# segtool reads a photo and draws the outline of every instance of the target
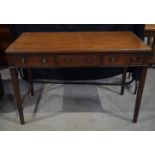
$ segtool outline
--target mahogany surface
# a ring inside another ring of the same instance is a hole
[[[0,24],[0,52],[2,52],[12,43],[13,39],[11,33],[11,31],[9,25],[5,24]]]
[[[126,68],[126,67],[139,66],[141,69],[140,73],[139,86],[135,106],[135,110],[133,118],[133,122],[137,122],[140,107],[145,80],[149,57],[152,53],[151,48],[147,45],[135,35],[131,32],[45,32],[32,32],[24,33],[6,49],[5,57],[3,59],[4,63],[5,61],[10,68],[15,96],[17,103],[17,107],[19,114],[21,123],[24,124],[25,123],[23,113],[18,80],[16,68],[27,68],[60,67],[108,67],[106,66],[112,67],[112,66],[116,67],[120,66]],[[32,79],[30,80],[31,88],[31,94],[33,95]],[[123,72],[126,74],[126,71]]]
[[[146,38],[147,36],[147,40],[148,46],[149,44],[152,48],[153,56],[149,59],[149,63],[151,64],[155,64],[155,24],[146,24],[145,27],[145,32],[144,33]]]
[[[135,35],[131,32],[31,32],[27,33],[23,33],[6,51],[6,53],[59,53],[78,53],[76,52],[89,53],[91,52],[96,53],[109,52],[117,52],[124,51],[122,52],[131,51],[129,52],[136,51],[138,52],[147,51],[151,49],[146,45]]]
[[[146,24],[145,27],[145,33],[144,31],[145,35],[146,36],[155,36],[155,24]]]

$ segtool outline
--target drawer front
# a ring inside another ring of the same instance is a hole
[[[3,51],[6,47],[8,47],[7,43],[9,43],[10,44],[13,40],[11,32],[11,28],[10,30],[11,27],[9,25],[5,24],[0,24],[0,45],[1,43],[0,47]]]
[[[50,67],[54,66],[55,62],[54,64],[54,58],[53,56],[43,55],[41,56],[14,56],[13,58],[9,57],[11,64],[9,64],[15,66],[28,67]]]
[[[6,35],[10,34],[10,30],[7,28],[0,28],[0,35]]]
[[[0,42],[4,43],[3,42],[5,43],[6,42],[13,42],[13,40],[11,36],[12,35],[1,35],[0,33]]]
[[[115,66],[113,65],[120,66],[131,66],[142,65],[144,62],[144,57],[145,59],[144,55],[115,55],[109,54],[111,55],[105,55],[103,56],[102,65],[105,66]]]
[[[11,29],[5,28],[0,28],[0,40],[1,42],[12,41],[12,36],[10,30]]]
[[[0,29],[8,29],[10,24],[0,24]]]
[[[56,65],[62,67],[87,67],[96,66],[100,65],[101,60],[99,55],[58,55],[56,61]]]
[[[10,46],[11,42],[1,42],[0,40],[0,50],[5,50],[8,46],[9,48],[9,44]]]

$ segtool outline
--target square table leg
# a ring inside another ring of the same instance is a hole
[[[4,91],[2,78],[1,77],[1,73],[0,76],[0,100],[4,95]]]
[[[10,71],[12,83],[15,97],[16,101],[16,104],[20,119],[21,124],[25,124],[23,112],[22,103],[20,92],[18,80],[18,74],[16,68],[10,68]]]
[[[31,69],[29,67],[27,70],[28,74],[28,78],[30,90],[31,96],[35,96],[34,95],[33,82]]]
[[[146,76],[148,67],[146,66],[145,66],[141,68],[141,72],[140,77],[138,89],[136,99],[135,107],[134,111],[133,122],[136,123],[137,121],[140,108],[141,101],[144,87],[145,83]]]
[[[124,71],[123,72],[122,77],[121,90],[120,95],[124,95],[124,92],[126,80],[127,68],[128,67],[124,67]]]

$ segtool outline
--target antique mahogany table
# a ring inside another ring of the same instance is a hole
[[[155,36],[155,24],[145,24],[145,35],[150,36]]]
[[[155,24],[147,24],[145,25],[145,29],[144,34],[146,38],[147,36],[147,42],[149,46],[150,44],[150,47],[152,47],[153,56],[152,56],[150,60],[149,59],[150,64],[155,64]]]
[[[136,66],[140,68],[140,74],[138,90],[136,99],[135,108],[133,119],[133,122],[137,122],[138,115],[146,76],[148,63],[148,59],[151,53],[151,48],[147,45],[135,35],[131,32],[123,31],[125,32],[34,32],[24,33],[7,48],[5,52],[5,56],[4,60],[9,66],[15,95],[17,108],[19,113],[21,124],[25,124],[24,118],[22,104],[19,87],[17,69],[20,68],[28,68],[26,69],[35,68],[40,68],[57,67],[55,68],[64,67],[110,67],[127,67],[131,67]],[[30,79],[31,92],[33,95],[33,89],[32,82]],[[29,70],[29,72],[29,78],[31,75]]]

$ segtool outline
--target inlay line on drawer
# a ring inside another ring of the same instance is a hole
[[[84,55],[85,54],[81,55],[83,54],[75,54],[69,55],[71,54],[67,55],[69,54],[65,54],[61,55],[57,55],[56,60],[56,65],[59,67],[79,67],[83,66],[84,67],[99,66],[101,62],[101,56],[99,55],[88,54]]]
[[[31,67],[32,66],[38,67],[40,66],[47,67],[51,67],[55,66],[55,57],[53,55],[49,56],[50,55],[43,55],[37,54],[33,55],[34,54],[30,55],[20,55],[22,56],[11,55],[13,56],[8,58],[13,66]]]
[[[136,54],[134,55],[130,54],[132,55],[118,54],[117,55],[111,54],[107,54],[109,55],[104,55],[102,61],[102,66],[127,66],[142,65],[144,62],[144,55],[136,55]]]

